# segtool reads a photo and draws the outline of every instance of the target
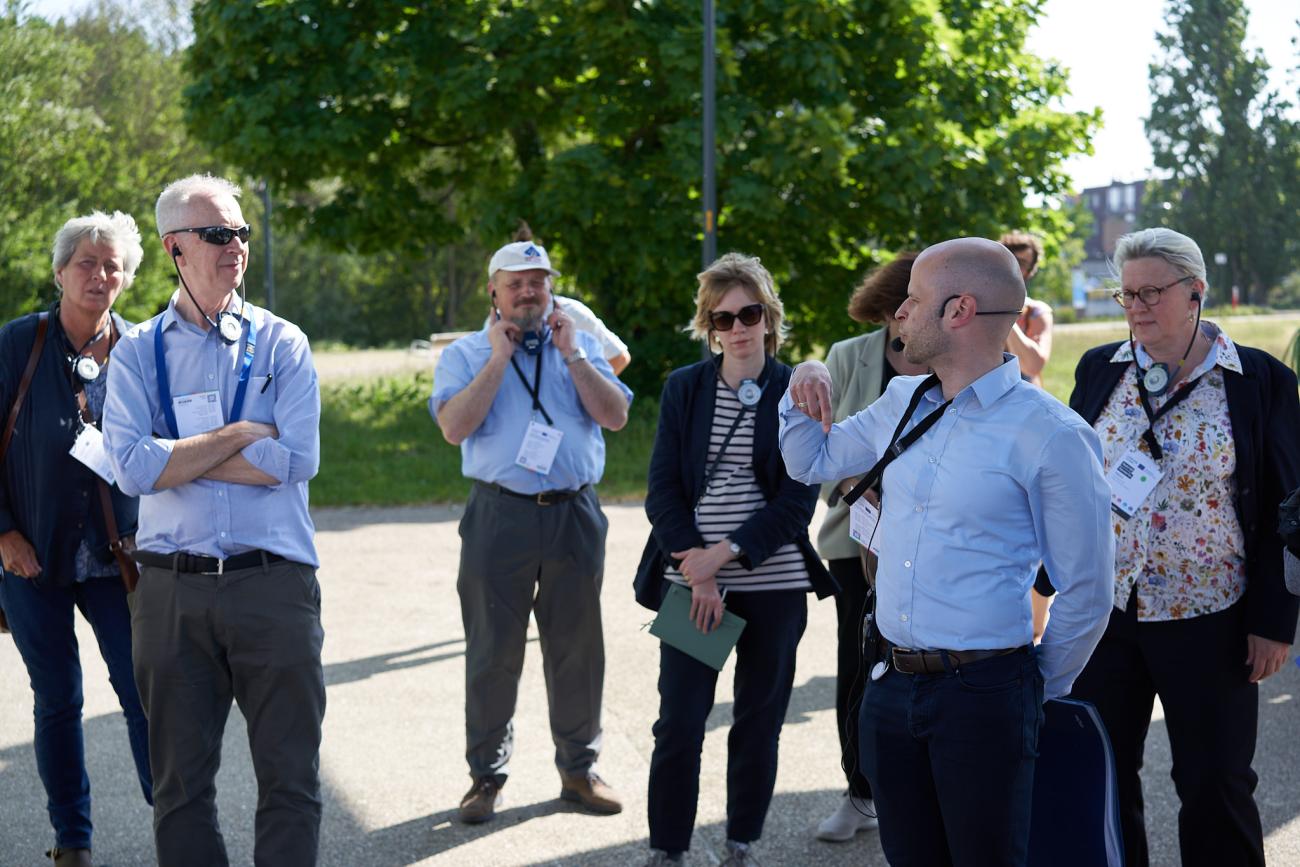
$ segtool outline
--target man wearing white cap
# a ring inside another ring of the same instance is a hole
[[[618,380],[591,334],[580,331],[551,295],[553,270],[544,247],[529,240],[501,247],[490,260],[488,285],[494,311],[487,327],[452,344],[441,353],[429,406],[447,441],[462,448],[462,474],[474,481],[460,526],[462,541],[458,587],[466,636],[466,754],[473,785],[460,804],[460,819],[471,823],[488,821],[500,804],[513,746],[513,718],[530,612],[535,615],[540,633],[552,733],[564,797],[598,813],[618,813],[622,802],[592,769],[599,751],[604,658],[600,603],[607,524],[593,488],[603,475],[605,450],[601,429],[618,430],[625,425],[632,392]]]

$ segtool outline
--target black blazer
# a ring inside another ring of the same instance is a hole
[[[83,537],[101,564],[113,562],[95,474],[69,454],[78,430],[79,409],[71,383],[66,344],[55,307],[51,307],[45,343],[0,473],[0,533],[17,529],[30,542],[43,569],[35,583],[67,586],[75,582],[76,552]],[[0,425],[7,418],[35,339],[38,315],[28,314],[0,327]],[[117,527],[123,537],[137,532],[138,499],[124,495],[115,484],[108,488]],[[131,325],[114,312],[111,316],[118,334],[125,334]]]
[[[672,552],[705,545],[695,523],[694,508],[703,489],[716,394],[717,362],[709,359],[671,372],[661,396],[658,428],[648,474],[648,490],[645,506],[652,528],[634,582],[637,602],[656,611],[662,597],[663,576]],[[803,555],[813,590],[822,598],[839,590],[810,543],[808,529],[817,501],[818,488],[797,482],[788,477],[778,444],[778,405],[789,383],[791,368],[768,356],[760,381],[764,390],[755,414],[754,473],[767,502],[729,536],[743,550],[738,561],[746,568],[755,568],[788,542],[794,542]]]
[[[1247,633],[1291,644],[1294,639],[1300,600],[1288,592],[1284,582],[1283,543],[1277,532],[1278,507],[1287,494],[1300,483],[1300,401],[1297,397],[1297,377],[1288,367],[1264,351],[1237,344],[1243,373],[1224,371],[1225,390],[1235,450],[1237,494],[1234,505],[1244,536],[1247,580],[1245,594]],[[1090,349],[1076,367],[1076,384],[1068,405],[1094,426],[1116,386],[1131,365],[1110,362],[1121,341]]]

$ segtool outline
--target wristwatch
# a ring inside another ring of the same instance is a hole
[[[742,554],[742,549],[740,545],[733,541],[728,540],[730,552],[735,556],[738,557]]]
[[[564,358],[566,365],[571,365],[578,361],[587,360],[587,355],[584,348],[578,347],[569,355]]]

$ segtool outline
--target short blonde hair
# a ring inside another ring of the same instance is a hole
[[[723,255],[697,276],[699,286],[696,296],[696,311],[691,324],[686,330],[695,338],[709,345],[713,332],[710,315],[726,293],[736,286],[744,288],[756,302],[763,305],[767,331],[764,341],[766,352],[774,356],[787,334],[783,305],[777,294],[772,276],[762,265],[759,258],[734,252]]]
[[[57,231],[52,250],[52,265],[56,275],[55,281],[58,285],[57,272],[68,264],[82,240],[89,239],[95,244],[104,243],[116,248],[121,255],[124,278],[123,289],[130,288],[143,255],[141,236],[133,216],[116,210],[110,215],[100,211],[95,211],[88,215],[70,219]]]

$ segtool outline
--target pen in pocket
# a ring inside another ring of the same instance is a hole
[[[264,383],[259,393],[265,393],[270,384],[271,384],[273,375],[272,374],[268,374]]]

